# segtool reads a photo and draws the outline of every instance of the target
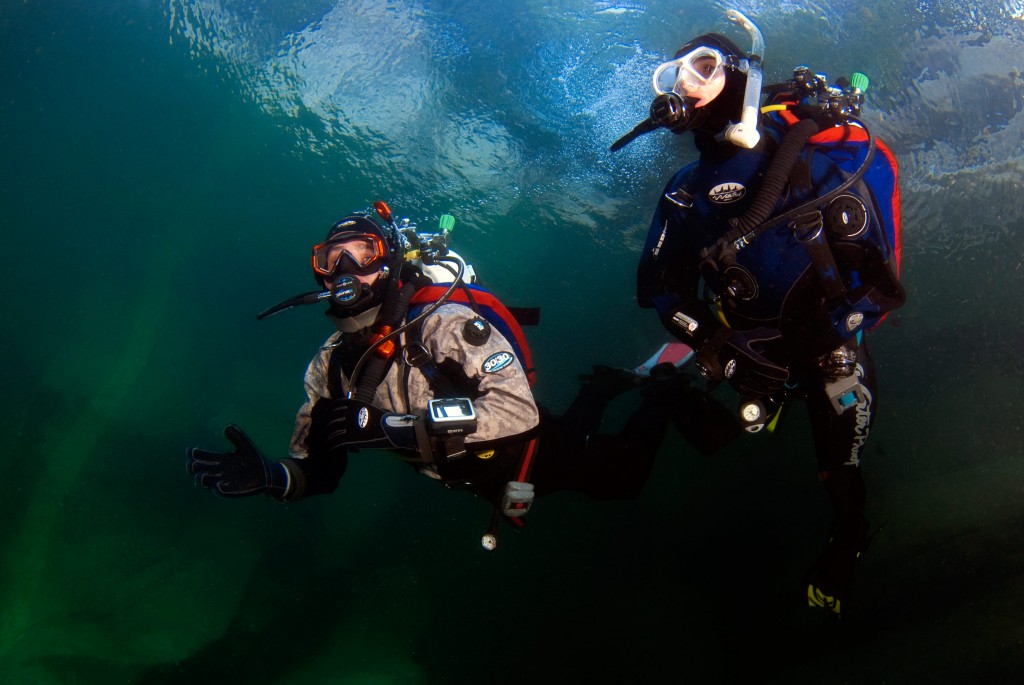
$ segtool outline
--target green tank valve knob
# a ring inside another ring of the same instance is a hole
[[[854,72],[851,77],[851,87],[863,93],[867,91],[870,81],[866,75],[860,72]]]
[[[455,220],[454,216],[447,214],[443,214],[439,219],[439,227],[442,232],[448,232],[452,231],[455,225]]]

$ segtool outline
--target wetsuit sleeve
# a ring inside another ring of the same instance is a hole
[[[511,345],[501,333],[492,327],[488,340],[480,345],[470,345],[462,334],[464,324],[475,316],[469,308],[459,305],[448,304],[441,307],[424,321],[422,329],[422,342],[437,364],[442,364],[447,358],[459,365],[469,381],[477,387],[478,396],[473,402],[477,418],[477,430],[466,438],[467,444],[508,439],[530,431],[539,423],[539,415],[526,374]]]
[[[685,234],[688,227],[687,194],[682,185],[689,171],[685,168],[669,182],[659,201],[637,269],[637,301],[641,308],[654,308],[666,329],[679,339],[697,349],[722,326],[707,305],[699,300],[697,296],[700,279],[698,250]]]
[[[311,416],[312,409],[318,400],[330,396],[328,389],[328,368],[330,356],[330,349],[326,346],[333,342],[335,336],[331,337],[309,363],[304,378],[305,401],[297,412],[294,429],[289,448],[289,452],[292,457],[298,459],[306,459],[309,455],[306,441],[312,421]]]
[[[309,449],[307,441],[312,423],[311,413],[314,405],[321,398],[329,397],[328,384],[328,373],[330,350],[325,345],[308,365],[304,380],[306,399],[296,415],[294,429],[289,448],[290,457],[282,460],[293,481],[285,500],[291,501],[307,496],[334,492],[347,467],[347,454],[333,453],[329,455],[317,454]],[[337,334],[326,342],[334,342]]]

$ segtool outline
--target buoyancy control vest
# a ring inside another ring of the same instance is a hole
[[[476,451],[473,467],[464,461],[460,463],[436,464],[439,474],[448,482],[454,477],[476,484],[482,495],[492,500],[495,506],[495,515],[482,543],[487,550],[497,544],[496,527],[498,518],[502,517],[515,527],[521,526],[533,500],[533,487],[529,482],[538,448],[536,429],[527,434],[489,444],[484,452]],[[489,328],[497,330],[509,343],[516,358],[526,373],[530,388],[535,384],[536,376],[532,354],[522,326],[539,324],[539,308],[508,308],[491,292],[476,284],[463,284],[448,296],[445,303],[467,307],[474,315],[463,329],[463,335],[471,345],[475,337],[482,342],[490,335]],[[428,358],[418,366],[435,393],[476,397],[476,384],[457,363],[446,360],[439,364]],[[418,289],[411,299],[407,318],[413,320],[448,292],[450,284],[433,284]],[[507,352],[498,352],[483,363],[498,369],[511,363]],[[492,463],[491,476],[483,476],[491,482],[480,482],[480,463]],[[410,332],[408,344],[419,342],[420,326],[415,326]]]
[[[902,304],[903,293],[898,281],[901,251],[898,169],[892,152],[855,123],[802,127],[815,132],[796,148],[795,160],[756,226],[741,226],[764,198],[756,192],[771,174],[777,151],[785,147],[787,134],[802,120],[786,110],[761,117],[766,139],[756,149],[730,151],[729,155],[703,155],[700,161],[680,171],[666,189],[665,198],[672,208],[668,221],[685,227],[672,240],[682,242],[672,249],[701,256],[700,272],[727,325],[742,329],[761,327],[779,328],[808,353],[823,353],[857,332],[876,325],[886,312]],[[647,243],[662,239],[652,235]]]
[[[508,308],[491,292],[476,284],[468,284],[455,290],[445,304],[455,304],[467,307],[505,337],[510,344],[516,357],[525,371],[531,388],[537,380],[531,351],[520,321],[532,325],[540,322],[535,309],[519,309],[514,311]],[[439,299],[448,288],[448,284],[435,284],[419,289],[412,297],[407,318],[412,319],[419,315],[425,308]],[[503,365],[509,360],[495,359],[492,364]],[[477,329],[464,335],[473,335]]]

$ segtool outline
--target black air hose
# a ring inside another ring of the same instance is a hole
[[[350,380],[351,386],[356,388],[355,399],[367,403],[372,403],[377,388],[383,380],[390,362],[388,358],[372,353],[385,340],[381,339],[367,350],[354,370]],[[391,292],[391,297],[386,298],[382,311],[381,321],[392,328],[399,326],[404,318],[409,306],[410,301],[416,290],[414,283],[410,281],[403,284],[400,290]]]
[[[819,123],[809,118],[800,121],[788,131],[773,158],[757,195],[746,212],[732,222],[733,227],[724,237],[729,243],[742,237],[767,220],[781,195],[800,153],[810,138],[821,130]]]
[[[413,320],[402,323],[407,313],[412,298],[418,289],[416,279],[406,282],[396,296],[386,298],[382,310],[382,314],[381,321],[393,327],[391,332],[380,338],[367,349],[357,363],[350,380],[350,387],[355,388],[354,397],[368,403],[373,399],[377,387],[383,379],[388,366],[388,359],[372,354],[376,348],[388,341],[398,337],[401,333],[415,325],[446,303],[458,285],[462,283],[466,267],[465,263],[459,258],[443,257],[440,261],[455,261],[459,266],[455,279],[441,297],[426,308]],[[369,382],[355,382],[366,374],[370,375]],[[364,366],[369,367],[371,371],[363,373]]]

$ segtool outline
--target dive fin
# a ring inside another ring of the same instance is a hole
[[[656,352],[639,365],[631,369],[614,368],[602,365],[595,365],[593,374],[579,374],[579,380],[586,382],[602,379],[617,378],[617,384],[625,387],[638,386],[646,383],[650,377],[652,369],[659,365],[670,364],[678,370],[687,364],[694,356],[694,351],[687,344],[676,342],[664,343]]]
[[[684,367],[694,356],[694,350],[689,346],[680,342],[672,342],[664,344],[650,357],[641,364],[633,369],[632,372],[644,376],[650,376],[651,369],[660,364],[670,363],[678,369]]]

